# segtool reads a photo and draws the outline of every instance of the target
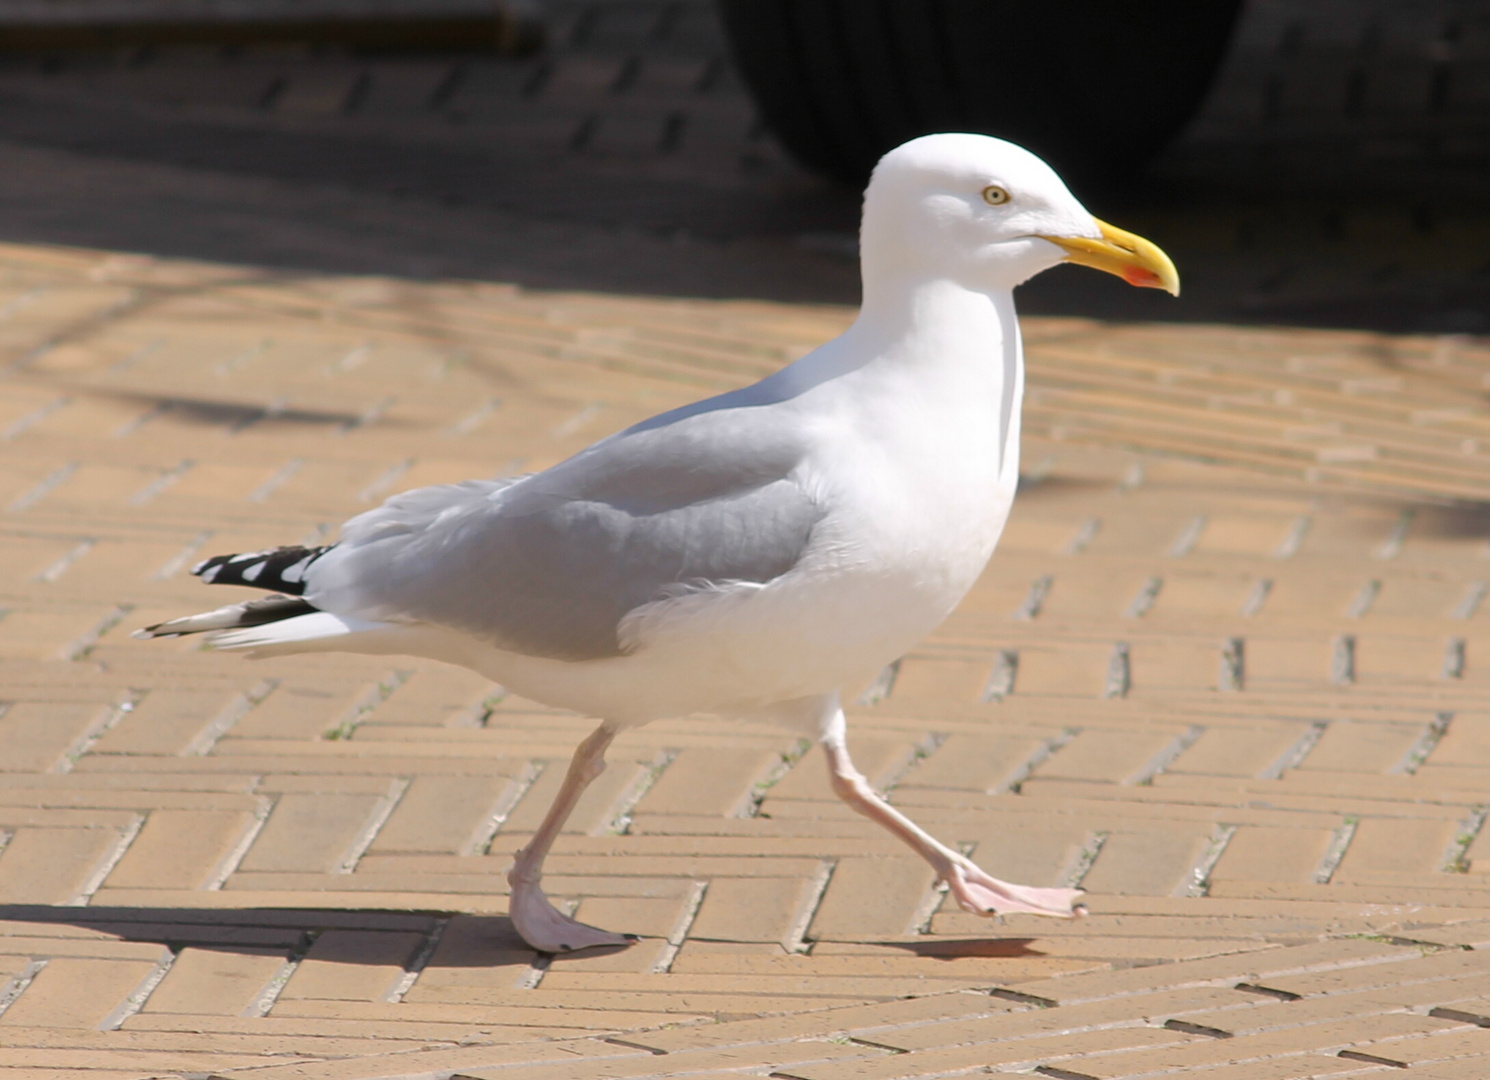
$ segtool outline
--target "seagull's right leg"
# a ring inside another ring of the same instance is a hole
[[[879,824],[920,854],[946,883],[958,905],[969,913],[987,916],[1020,912],[1068,918],[1086,913],[1078,901],[1083,894],[1079,889],[1034,887],[1008,883],[995,878],[960,853],[946,847],[881,798],[850,760],[846,744],[846,727],[843,713],[835,697],[831,703],[834,711],[826,719],[820,738],[827,758],[832,789],[852,809]]]
[[[543,862],[584,791],[606,768],[604,756],[618,729],[609,723],[602,723],[575,751],[557,797],[527,845],[516,854],[514,864],[508,875],[510,890],[509,915],[522,939],[539,952],[565,952],[588,947],[631,944],[638,940],[637,936],[612,933],[578,922],[555,909],[540,887]]]

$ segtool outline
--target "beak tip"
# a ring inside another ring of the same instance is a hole
[[[1121,277],[1134,287],[1162,289],[1177,298],[1180,293],[1179,274],[1172,261],[1157,245],[1141,237],[1096,220],[1101,237],[1096,239],[1082,236],[1042,236],[1067,251],[1065,261],[1087,266]]]

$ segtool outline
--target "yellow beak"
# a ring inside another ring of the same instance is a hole
[[[1102,233],[1102,239],[1078,237],[1040,236],[1068,252],[1066,261],[1090,267],[1120,276],[1129,283],[1138,287],[1161,288],[1175,296],[1179,296],[1180,288],[1178,272],[1172,261],[1158,246],[1143,238],[1098,220],[1098,225]]]

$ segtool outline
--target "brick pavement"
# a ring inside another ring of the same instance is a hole
[[[644,935],[633,949],[548,960],[522,947],[505,920],[505,863],[535,824],[586,721],[520,700],[470,674],[406,658],[298,658],[252,663],[125,633],[211,599],[184,571],[201,554],[325,536],[340,520],[407,486],[540,468],[633,419],[771,371],[846,325],[845,200],[795,172],[750,120],[703,5],[559,4],[553,50],[518,64],[175,51],[15,67],[4,73],[0,350],[0,1080],[40,1077],[638,1077],[728,1073],[813,1079],[1022,1073],[1069,1079],[1193,1075],[1213,1080],[1392,1075],[1471,1080],[1490,1074],[1490,841],[1483,836],[1490,739],[1477,624],[1490,591],[1486,466],[1483,211],[1459,181],[1484,162],[1477,76],[1482,29],[1463,5],[1412,22],[1401,3],[1345,8],[1254,3],[1235,59],[1195,128],[1109,216],[1156,236],[1187,271],[1186,301],[1170,309],[1076,272],[1048,275],[1024,300],[1031,357],[1024,490],[991,571],[951,622],[885,674],[851,713],[855,759],[890,799],[1002,875],[1089,888],[1093,915],[1078,923],[987,922],[944,908],[920,864],[831,798],[817,753],[775,729],[685,718],[627,733],[551,859],[546,884],[586,920]],[[1290,176],[1283,193],[1195,196],[1217,162],[1235,183]],[[1420,110],[1388,108],[1373,86],[1427,75]],[[1390,189],[1342,197],[1323,164]],[[1412,334],[1285,327],[1298,322],[1414,329]],[[1361,153],[1392,168],[1348,173]]]
[[[547,884],[585,919],[644,935],[635,948],[548,960],[522,947],[505,919],[505,864],[535,822],[586,719],[546,710],[461,671],[407,658],[305,657],[250,663],[178,644],[132,642],[129,627],[199,607],[207,597],[183,570],[199,553],[312,537],[391,492],[418,484],[541,467],[634,418],[764,373],[845,325],[846,308],[539,292],[477,282],[423,284],[14,245],[0,249],[1,738],[0,956],[0,1076],[627,1077],[762,1071],[805,1080],[1038,1070],[1051,1077],[1354,1075],[1405,1064],[1420,1077],[1479,1077],[1490,1059],[1485,810],[1490,748],[1475,624],[1485,616],[1488,528],[1474,496],[1487,472],[1477,405],[1490,348],[1477,339],[1028,319],[1032,390],[1025,487],[992,570],[950,622],[893,668],[852,712],[854,752],[870,779],[932,828],[1014,879],[1088,887],[1093,915],[1072,925],[1016,917],[994,925],[945,907],[922,866],[831,797],[817,752],[770,728],[687,717],[628,732],[552,858]]]

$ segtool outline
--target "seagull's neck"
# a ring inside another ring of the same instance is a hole
[[[814,381],[846,376],[848,382],[894,388],[888,396],[901,401],[918,400],[948,426],[948,438],[954,429],[973,432],[978,440],[989,439],[1001,474],[1016,467],[1023,379],[1022,344],[1011,290],[989,291],[974,290],[947,279],[900,280],[866,275],[864,302],[857,320],[836,343],[805,359],[818,368],[807,375]]]
[[[851,333],[861,344],[876,346],[875,353],[909,351],[912,362],[959,363],[981,354],[986,364],[1005,342],[1018,339],[1018,329],[1011,291],[991,292],[971,289],[947,278],[920,278],[890,274],[864,275],[864,301]]]
[[[792,397],[835,383],[852,396],[873,385],[884,400],[919,400],[942,416],[966,415],[977,425],[993,432],[1003,459],[1012,438],[1017,441],[1018,413],[1023,384],[1022,349],[1011,289],[992,292],[971,289],[945,278],[865,277],[865,299],[858,318],[843,335],[760,384],[775,398]]]

